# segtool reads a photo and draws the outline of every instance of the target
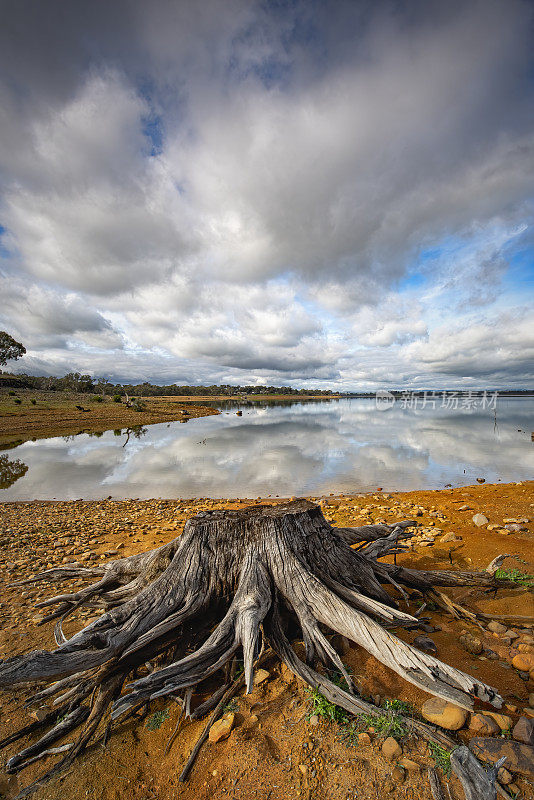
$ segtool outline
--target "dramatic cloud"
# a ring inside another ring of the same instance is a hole
[[[527,356],[532,341],[525,320],[525,274],[532,262],[532,190],[534,174],[534,88],[532,80],[532,7],[526,0],[412,3],[409,12],[393,2],[297,3],[289,7],[247,2],[152,2],[118,0],[111,8],[101,3],[24,0],[7,9],[0,39],[0,172],[0,268],[5,288],[0,309],[0,324],[24,341],[29,353],[18,369],[48,371],[74,368],[118,378],[203,382],[325,384],[346,389],[404,385],[522,385],[532,378]],[[484,335],[502,324],[502,338]]]

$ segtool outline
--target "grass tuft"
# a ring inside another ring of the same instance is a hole
[[[438,744],[433,742],[428,742],[428,747],[430,754],[434,761],[437,768],[441,769],[445,777],[449,777],[451,773],[451,765],[450,760],[451,752]]]
[[[163,710],[155,712],[148,718],[145,724],[145,728],[150,731],[158,730],[169,717],[169,712],[167,708]]]

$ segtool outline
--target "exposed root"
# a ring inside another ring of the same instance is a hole
[[[197,718],[211,711],[213,717],[238,685],[252,690],[254,666],[265,643],[300,677],[350,713],[373,712],[374,708],[359,698],[339,656],[324,633],[327,628],[359,644],[407,680],[433,694],[470,709],[473,696],[499,707],[502,701],[495,689],[398,639],[383,626],[419,626],[417,617],[399,608],[386,587],[393,587],[406,603],[410,594],[432,598],[456,616],[477,617],[435,589],[439,586],[507,587],[512,583],[495,578],[498,558],[483,572],[416,571],[377,560],[402,551],[413,522],[337,529],[327,523],[318,507],[305,500],[275,506],[258,506],[238,511],[202,512],[187,522],[183,535],[158,549],[89,569],[75,563],[43,572],[21,584],[86,578],[94,582],[90,586],[43,601],[39,607],[53,609],[46,619],[55,619],[56,651],[38,650],[0,662],[0,687],[46,682],[28,702],[50,700],[59,707],[39,723],[33,723],[0,744],[9,745],[21,737],[53,727],[8,761],[8,771],[17,772],[38,758],[58,754],[63,758],[37,782],[20,793],[22,798],[73,762],[92,740],[108,736],[112,724],[147,710],[154,698],[183,694],[183,715]],[[61,623],[80,606],[102,608],[103,614],[68,640]],[[205,680],[218,678],[222,685],[192,713],[189,706],[195,690],[205,691]],[[313,668],[319,662],[344,674],[346,690],[339,688]],[[305,641],[306,663],[302,662],[290,645],[285,631],[291,627]],[[406,721],[422,735],[439,740],[440,735],[422,722]],[[244,671],[236,682],[229,664],[237,653],[243,657]],[[77,730],[79,739],[58,749],[49,746]]]

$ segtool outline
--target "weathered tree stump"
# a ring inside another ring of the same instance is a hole
[[[495,689],[403,642],[385,627],[421,625],[415,617],[399,609],[386,586],[406,599],[410,590],[431,594],[436,586],[481,585],[490,587],[509,586],[490,572],[417,571],[378,561],[381,556],[402,551],[413,522],[337,529],[327,523],[319,507],[304,499],[272,506],[255,506],[239,511],[201,512],[187,522],[182,535],[156,550],[91,567],[72,564],[45,571],[22,583],[85,578],[97,580],[86,588],[41,602],[40,607],[57,606],[42,622],[55,619],[56,651],[38,650],[0,662],[0,686],[4,688],[40,682],[48,683],[27,702],[34,703],[55,696],[54,708],[43,721],[33,723],[0,743],[4,746],[52,724],[45,736],[8,760],[8,771],[17,772],[49,751],[51,744],[81,728],[78,739],[67,747],[65,756],[37,782],[22,792],[21,797],[71,763],[102,730],[101,721],[117,724],[158,697],[186,695],[189,710],[192,690],[220,676],[220,684],[227,685],[229,660],[242,655],[247,691],[252,688],[254,662],[264,642],[296,674],[350,712],[370,709],[358,695],[326,632],[336,632],[358,644],[405,679],[431,693],[470,709],[473,696],[500,707],[501,699]],[[67,641],[61,624],[70,613],[84,604],[106,612]],[[346,692],[314,669],[316,662],[335,668],[346,677]],[[296,636],[305,642],[306,664],[298,657],[290,642]],[[201,708],[205,714],[216,706],[223,692],[220,688]],[[148,662],[158,665],[149,674],[139,678],[136,670]]]

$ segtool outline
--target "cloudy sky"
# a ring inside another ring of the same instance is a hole
[[[73,369],[121,381],[296,385],[346,390],[405,387],[476,387],[534,385],[534,235],[534,5],[526,0],[457,0],[252,2],[248,0],[2,0],[0,39],[0,326],[25,344],[29,353],[14,369],[35,374],[62,374]]]

